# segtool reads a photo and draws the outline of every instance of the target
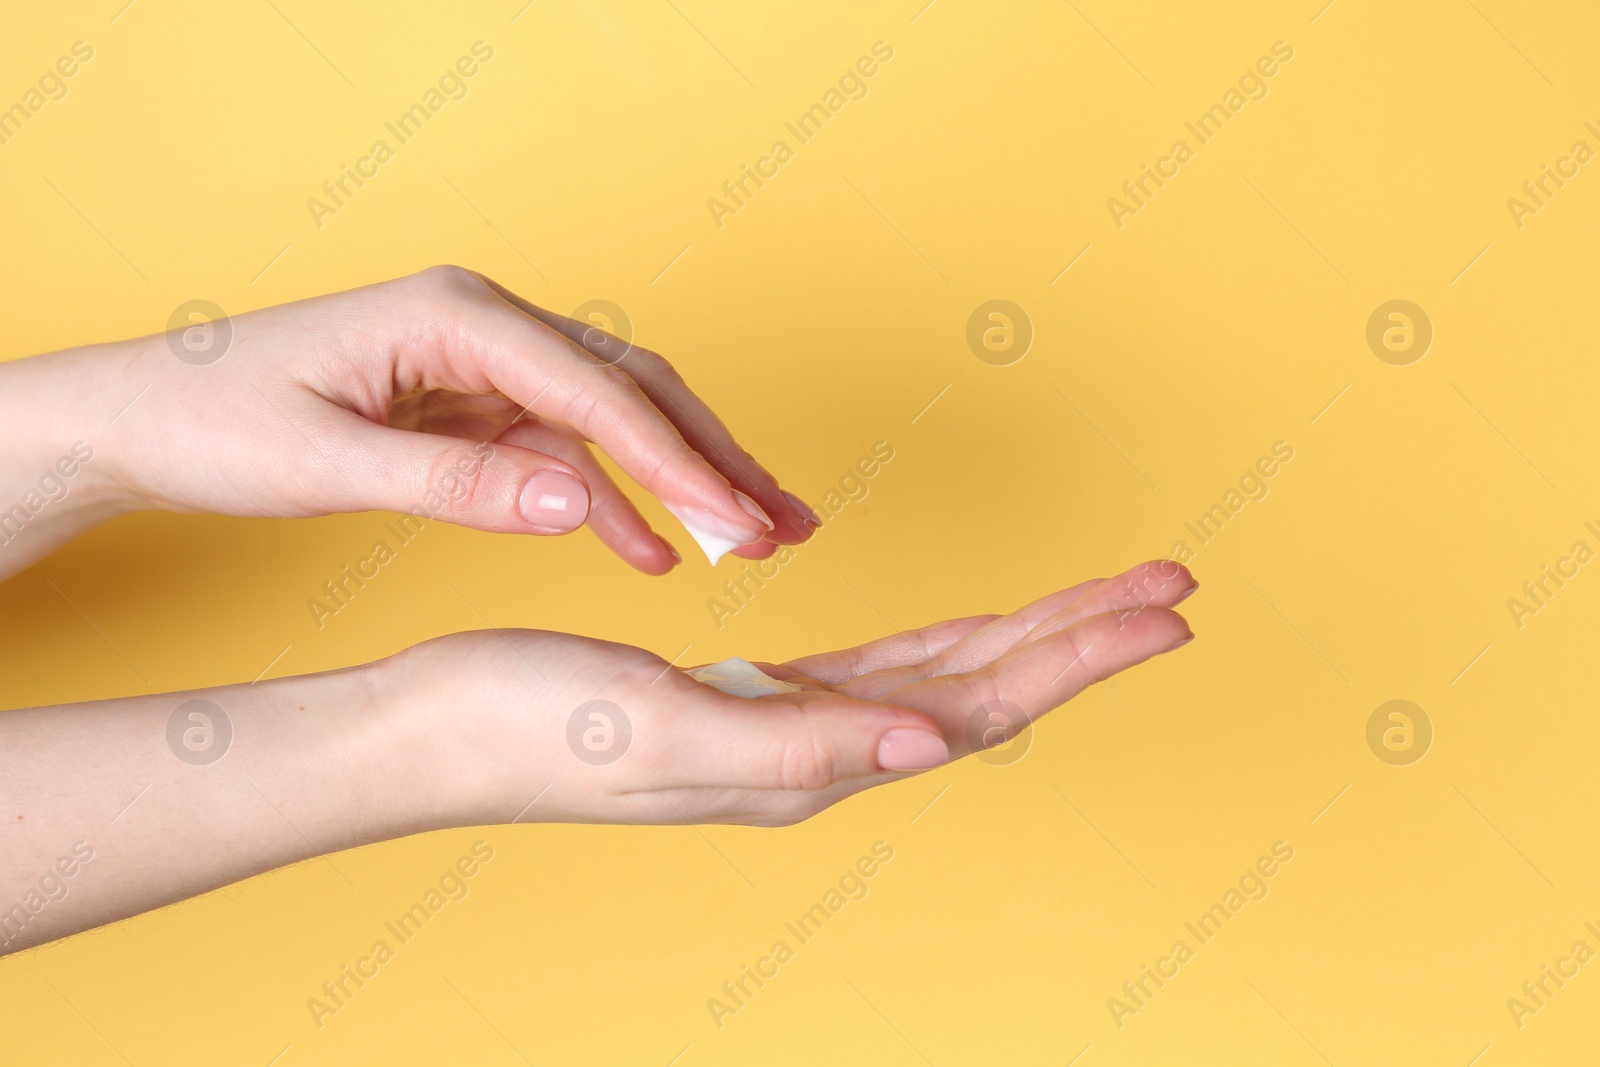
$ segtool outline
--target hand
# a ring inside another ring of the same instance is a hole
[[[942,764],[973,750],[975,719],[990,729],[996,701],[1014,710],[1005,738],[977,730],[980,747],[992,747],[1097,681],[1186,643],[1193,636],[1183,618],[1170,609],[1198,587],[1188,570],[1169,560],[1143,564],[1116,578],[1087,582],[1048,596],[1009,615],[957,619],[853,648],[761,668],[802,688],[800,692],[750,699],[726,696],[643,650],[561,634],[526,631],[460,634],[430,641],[380,665],[392,690],[411,694],[439,724],[440,763],[484,791],[471,821],[561,821],[651,823],[720,822],[773,825],[797,822],[862,789]]]
[[[735,553],[753,559],[806,539],[817,524],[814,514],[749,456],[662,357],[528,303],[491,281],[461,268],[442,267],[366,288],[244,314],[228,321],[232,342],[216,361],[197,365],[175,357],[176,334],[40,357],[0,368],[0,400],[35,422],[46,412],[84,410],[81,427],[49,433],[30,425],[31,438],[85,439],[95,454],[75,506],[97,521],[108,511],[159,508],[256,516],[304,516],[366,510],[414,511],[477,529],[528,534],[563,534],[585,524],[623,559],[648,574],[665,574],[680,557],[650,527],[590,452],[590,440],[678,516],[741,546]],[[39,477],[26,465],[18,478]],[[57,542],[73,531],[50,531]]]
[[[947,762],[971,750],[975,718],[987,729],[995,700],[1015,706],[1017,728],[1107,676],[1187,642],[1190,628],[1171,608],[1196,588],[1187,570],[1165,560],[1050,595],[1010,615],[962,619],[765,669],[802,687],[802,691],[754,699],[727,696],[640,649],[553,633],[518,631],[463,634],[434,640],[367,667],[207,690],[13,711],[0,716],[0,750],[27,754],[9,765],[0,806],[0,900],[32,902],[0,924],[0,954],[165,904],[307,857],[435,829],[523,821],[786,824],[806,818],[854,792]],[[72,875],[72,891],[48,900],[27,895],[88,827],[91,862]]]

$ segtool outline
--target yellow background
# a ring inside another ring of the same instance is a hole
[[[0,37],[0,104],[9,105],[80,38],[96,55],[0,154],[6,357],[159,331],[180,302],[208,298],[233,313],[455,262],[478,268],[553,309],[614,300],[792,489],[818,499],[879,439],[897,450],[870,488],[720,631],[705,606],[728,574],[693,559],[661,581],[634,574],[587,537],[517,540],[434,526],[320,632],[304,602],[381,531],[379,514],[287,522],[135,515],[98,530],[0,588],[4,700],[10,707],[186,688],[363,663],[432,635],[487,625],[554,628],[636,643],[685,662],[792,656],[944,617],[1012,608],[1044,592],[1163,553],[1279,439],[1296,456],[1192,563],[1203,588],[1185,607],[1200,640],[1090,692],[1042,722],[1025,757],[1005,767],[970,761],[858,797],[795,829],[515,827],[422,836],[292,868],[0,963],[4,1062],[313,1064],[357,1062],[902,1063],[1546,1064],[1590,1059],[1600,1031],[1600,964],[1591,964],[1518,1030],[1505,1002],[1600,920],[1593,637],[1600,622],[1600,575],[1586,569],[1519,631],[1505,603],[1600,518],[1593,339],[1600,178],[1593,163],[1519,230],[1504,203],[1600,119],[1593,5],[1454,0],[1132,5],[835,2],[755,8],[696,0],[405,5],[112,0],[80,7],[8,4]],[[497,855],[442,915],[319,1031],[305,1002],[481,836]],[[317,230],[304,203],[481,38],[496,56],[347,207]],[[880,39],[896,51],[856,100],[720,230],[704,203]],[[1270,887],[1119,1030],[1105,1004],[1279,839],[1296,850]],[[1105,203],[1280,39],[1296,52],[1252,102],[1120,231]],[[881,839],[896,857],[720,1031],[705,1003]],[[1025,307],[1037,336],[1020,363],[990,367],[967,350],[967,316],[994,297]],[[1396,297],[1424,307],[1436,337],[1420,363],[1391,367],[1366,347],[1367,316]],[[1372,709],[1400,697],[1426,709],[1436,737],[1420,763],[1386,766],[1364,739]]]

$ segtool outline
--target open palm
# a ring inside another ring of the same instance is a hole
[[[1198,586],[1188,571],[1172,561],[1156,561],[1051,594],[1012,613],[951,620],[859,646],[759,667],[799,689],[752,699],[727,695],[642,649],[565,634],[522,630],[455,634],[425,643],[396,657],[407,691],[421,692],[454,728],[437,736],[483,784],[495,783],[480,818],[499,822],[540,796],[525,818],[579,822],[788,824],[807,817],[856,792],[1000,743],[1095,682],[1188,642],[1193,633],[1173,608]]]

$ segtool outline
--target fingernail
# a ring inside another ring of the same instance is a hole
[[[886,732],[880,740],[878,748],[878,764],[885,770],[897,771],[923,770],[946,764],[950,758],[949,748],[940,736],[930,731],[916,728],[893,728]]]
[[[733,495],[738,504],[752,517],[763,523],[768,531],[774,529],[774,524],[768,515],[752,498],[737,490],[733,490]]]
[[[1198,583],[1195,583],[1182,593],[1173,601],[1173,605],[1181,603],[1190,597],[1198,588]]]
[[[783,496],[803,519],[807,523],[814,527],[821,527],[821,522],[814,510],[799,497],[787,491],[783,491]]]
[[[682,563],[682,557],[672,544],[657,534],[658,539],[662,545],[677,563]]]
[[[558,470],[540,470],[531,477],[520,494],[519,505],[523,517],[531,524],[557,532],[568,532],[581,526],[586,518],[590,502],[587,487],[578,478]]]
[[[1173,646],[1167,651],[1173,651],[1190,643],[1195,639],[1195,635],[1191,632],[1187,637]]]

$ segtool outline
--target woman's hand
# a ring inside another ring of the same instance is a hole
[[[76,499],[33,527],[34,542],[0,556],[0,574],[21,558],[34,559],[82,526],[119,511],[158,508],[255,516],[303,516],[366,510],[413,512],[487,531],[562,535],[586,524],[623,559],[650,575],[668,572],[678,559],[596,461],[586,442],[592,442],[683,521],[757,559],[807,538],[818,523],[810,510],[757,464],[663,358],[580,323],[535,307],[487,279],[458,267],[438,267],[392,282],[241,315],[201,331],[193,359],[178,358],[187,332],[75,350],[0,366],[0,422],[13,421],[21,432],[7,456],[45,454],[18,465],[16,494],[39,475],[33,468],[82,439],[93,452]],[[46,422],[79,411],[76,427]]]
[[[1171,607],[1195,590],[1195,580],[1176,563],[1159,562],[1050,595],[1009,615],[962,619],[765,669],[802,687],[798,692],[744,700],[705,686],[650,652],[595,640],[538,631],[479,632],[439,638],[367,667],[209,690],[15,711],[0,715],[0,751],[27,754],[0,771],[0,902],[22,902],[0,916],[0,954],[143,911],[297,860],[428,830],[523,821],[782,825],[799,821],[862,789],[945,763],[978,747],[990,747],[1095,682],[1184,643],[1193,635]],[[90,861],[73,867],[71,891],[43,896],[33,891],[67,853]]]
[[[384,664],[390,685],[441,723],[438,741],[450,751],[444,765],[470,769],[485,805],[475,818],[490,823],[524,811],[523,821],[788,824],[807,817],[858,791],[1002,743],[1035,719],[1106,677],[1186,643],[1194,635],[1172,607],[1198,587],[1191,575],[1174,561],[1158,561],[1049,595],[1009,615],[967,617],[762,669],[802,691],[752,699],[724,695],[643,650],[563,634],[525,631],[455,634],[413,648]]]

